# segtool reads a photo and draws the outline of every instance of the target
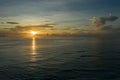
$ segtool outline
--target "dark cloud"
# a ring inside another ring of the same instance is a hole
[[[107,21],[114,21],[118,19],[118,17],[116,16],[110,16],[104,19]]]
[[[108,25],[103,27],[102,26],[102,30],[109,32],[115,32],[113,33],[120,32],[120,28],[116,27],[118,28],[114,28],[112,25]]]
[[[94,17],[92,20],[92,24],[93,24],[95,28],[98,33],[101,32],[109,33],[112,32],[112,33],[119,32],[120,31],[117,27],[116,29],[115,26],[111,25],[113,24],[109,25],[105,22],[113,22],[117,20],[119,18],[116,16],[110,16],[108,17]],[[117,31],[117,29],[118,29],[118,30]]]
[[[102,17],[99,18],[95,17],[92,19],[92,24],[96,27],[100,27],[104,25],[106,23],[106,19]]]
[[[95,27],[102,27],[107,23],[105,22],[111,21],[112,22],[117,20],[119,18],[116,16],[111,16],[107,17],[93,17],[92,22]]]
[[[17,22],[5,22],[8,24],[20,24]]]
[[[112,27],[112,25],[108,25],[103,27],[102,26],[102,30],[111,31],[115,28]]]

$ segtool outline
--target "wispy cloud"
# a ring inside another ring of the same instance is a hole
[[[8,24],[20,24],[17,22],[5,22]]]
[[[55,28],[53,27],[57,24],[45,24],[43,25],[35,25],[21,26],[17,26],[13,28],[9,28],[9,31],[20,32],[26,32],[32,30],[39,31],[49,29]]]

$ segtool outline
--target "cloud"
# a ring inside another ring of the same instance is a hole
[[[53,28],[56,24],[51,23],[53,24],[48,24],[38,25],[34,25],[22,26],[20,27],[24,27],[25,29],[25,27],[30,28]]]
[[[99,27],[103,26],[106,22],[105,18],[101,17],[100,18],[94,17],[92,19],[92,23],[95,27]]]
[[[6,24],[4,22],[0,22],[2,24]]]
[[[17,22],[5,22],[8,24],[20,24]]]
[[[117,20],[119,18],[116,16],[110,16],[108,17],[94,17],[90,20],[92,20],[92,24],[96,27],[103,27],[106,23],[107,22],[113,22]]]
[[[7,16],[0,16],[0,18],[5,19],[3,18],[7,18]]]
[[[33,25],[21,26],[17,26],[13,28],[9,28],[10,31],[21,32],[25,32],[31,30],[36,30],[37,31],[49,29],[53,29],[56,24],[45,24],[43,25]]]
[[[113,25],[109,25],[102,27],[102,30],[109,31],[111,31],[115,29],[111,26]]]
[[[120,32],[120,28],[116,27],[118,28],[115,28],[111,25],[107,25],[103,27],[102,26],[102,30],[109,32],[116,33],[116,32]]]
[[[109,36],[113,37],[116,36],[117,38],[120,33],[120,29],[119,24],[115,22],[115,21],[119,19],[119,17],[115,16],[110,16],[108,17],[94,17],[90,20],[92,20],[92,24],[95,26],[92,28],[96,29],[94,31],[94,35],[101,35],[106,37]],[[108,22],[110,23],[107,23]],[[114,22],[114,23],[113,24],[113,22]]]
[[[106,21],[115,21],[119,18],[116,16],[110,16],[106,18],[105,17]]]

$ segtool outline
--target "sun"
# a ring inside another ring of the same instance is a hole
[[[30,32],[32,35],[36,35],[38,33],[36,31],[32,31]]]

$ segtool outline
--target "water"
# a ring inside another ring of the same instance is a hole
[[[82,37],[80,38],[65,38],[39,39],[31,38],[33,39],[13,38],[0,38],[0,80],[120,80],[120,39],[115,39],[95,38],[88,38]]]

